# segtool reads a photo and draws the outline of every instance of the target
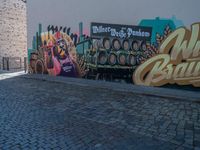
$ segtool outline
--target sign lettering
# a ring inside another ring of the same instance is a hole
[[[123,25],[110,24],[98,23],[91,23],[91,37],[101,38],[102,37],[112,37],[124,39],[127,38],[137,38],[137,39],[150,41],[152,32],[152,28],[150,27],[135,26]]]

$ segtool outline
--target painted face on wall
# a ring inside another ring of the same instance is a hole
[[[68,50],[67,45],[64,39],[58,39],[56,42],[57,49],[58,53],[61,57],[64,57],[65,54]]]

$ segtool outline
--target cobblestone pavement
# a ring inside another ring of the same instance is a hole
[[[121,93],[114,91],[101,88],[96,89],[92,87],[84,87],[59,83],[15,77],[15,78],[0,80],[0,149],[5,150],[12,150],[23,149],[28,150],[41,149],[53,149],[57,150],[61,149],[70,150],[141,150],[155,150],[159,149],[168,150],[179,149],[177,150],[188,149],[200,150],[200,104],[191,102],[179,101],[156,97],[144,96],[126,92]]]

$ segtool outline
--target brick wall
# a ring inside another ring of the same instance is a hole
[[[0,68],[2,68],[2,57],[21,57],[22,61],[23,64],[24,62],[24,57],[27,57],[27,16],[26,3],[21,0],[0,0],[0,63],[1,67]]]

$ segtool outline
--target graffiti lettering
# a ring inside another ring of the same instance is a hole
[[[171,57],[171,60],[176,62],[177,63],[183,60],[190,58],[195,58],[200,56],[200,37],[199,33],[200,24],[193,24],[192,27],[192,32],[185,28],[180,28],[178,29],[165,40],[160,47],[160,53],[164,53],[166,54],[170,53]]]
[[[22,2],[27,3],[27,0],[21,0]]]
[[[50,25],[47,27],[47,31],[52,33],[53,34],[57,32],[61,32],[65,33],[70,36],[75,45],[77,45],[78,39],[78,35],[73,33],[71,33],[71,28],[64,27],[60,26],[61,27]]]
[[[180,28],[175,31],[166,38],[166,39],[161,45],[159,49],[160,53],[156,56],[151,58],[138,67],[135,72],[133,76],[134,82],[139,85],[156,86],[160,86],[164,85],[168,83],[172,84],[176,83],[180,85],[187,85],[191,84],[194,86],[200,87],[200,30],[200,23],[192,24],[192,30],[190,31],[185,28]]]

